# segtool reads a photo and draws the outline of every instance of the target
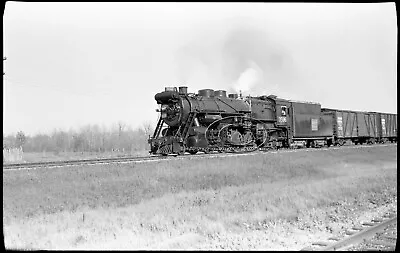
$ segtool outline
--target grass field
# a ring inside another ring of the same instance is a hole
[[[6,247],[19,248],[56,248],[61,249],[98,248],[103,249],[130,248],[177,248],[280,249],[284,236],[292,239],[295,230],[299,242],[306,240],[313,228],[322,235],[336,229],[334,218],[347,208],[354,209],[354,215],[370,210],[372,202],[376,210],[397,200],[397,146],[354,149],[284,153],[196,160],[183,160],[138,164],[105,165],[3,172],[3,218]],[[287,248],[296,245],[282,245]]]

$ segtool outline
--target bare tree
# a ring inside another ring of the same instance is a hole
[[[126,126],[126,124],[121,121],[120,121],[116,124],[118,124],[118,135],[120,138]]]
[[[21,131],[16,134],[12,134],[7,136],[3,134],[3,148],[12,147],[23,147],[24,151],[29,152],[43,152],[54,151],[52,152],[69,151],[80,152],[87,151],[94,152],[92,151],[102,152],[114,150],[118,150],[127,152],[132,151],[139,151],[147,148],[147,141],[148,135],[152,135],[153,129],[151,122],[144,122],[141,127],[135,129],[123,122],[119,121],[110,127],[94,125],[88,125],[76,130],[71,128],[67,131],[55,129],[51,134],[38,134],[31,136],[27,136]]]
[[[16,136],[16,145],[17,147],[21,147],[22,148],[26,141],[26,137],[24,133],[21,131],[19,131]]]
[[[56,152],[66,151],[68,147],[67,148],[68,142],[68,136],[66,132],[60,130],[60,131],[55,130],[54,132],[53,130],[52,142],[53,140],[56,151],[55,149]]]
[[[81,151],[82,153],[84,146],[84,139],[81,134],[77,134],[73,136],[73,150],[74,152],[78,152]]]
[[[143,124],[143,129],[146,136],[146,137],[152,134],[154,130],[153,131],[153,127],[152,125],[149,121],[145,121]]]

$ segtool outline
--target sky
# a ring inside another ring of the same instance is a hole
[[[133,128],[142,127],[144,123],[157,124],[157,106],[154,95],[168,86],[188,86],[188,92],[196,92],[200,89],[225,89],[228,93],[241,91],[245,95],[266,95],[273,94],[287,99],[317,102],[323,107],[341,109],[397,113],[397,26],[396,7],[393,3],[172,3],[50,3],[6,2],[3,18],[3,56],[7,57],[3,67],[3,134],[12,134],[22,130],[29,135],[40,133],[51,133],[54,129],[69,130],[92,124],[108,127],[122,121]]]

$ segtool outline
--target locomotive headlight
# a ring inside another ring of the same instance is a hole
[[[161,115],[161,119],[163,119],[166,124],[170,126],[173,126],[177,125],[180,117],[180,108],[179,104],[175,103],[172,103],[168,104],[162,104],[160,109]]]

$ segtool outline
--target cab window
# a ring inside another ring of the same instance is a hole
[[[281,106],[281,114],[282,116],[286,116],[287,111],[287,107],[285,106]]]

